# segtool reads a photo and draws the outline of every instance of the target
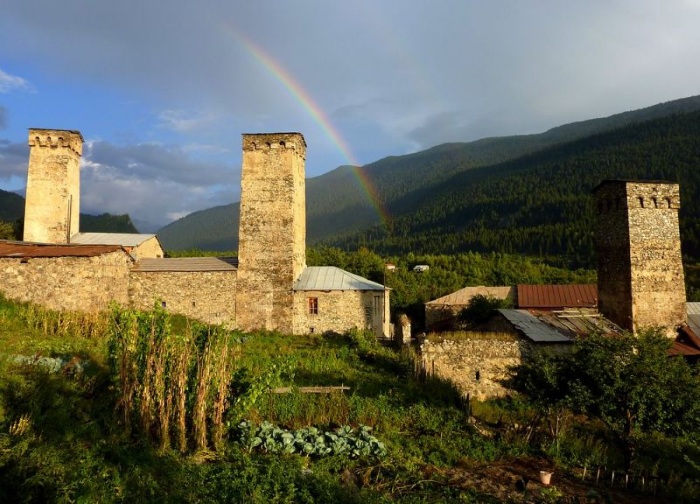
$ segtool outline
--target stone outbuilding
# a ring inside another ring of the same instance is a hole
[[[72,236],[70,240],[70,244],[114,245],[119,245],[129,252],[135,260],[146,258],[161,258],[165,257],[164,250],[156,234],[115,233],[81,232]]]

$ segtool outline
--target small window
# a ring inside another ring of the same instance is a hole
[[[318,298],[314,297],[310,297],[309,299],[308,297],[308,304],[309,314],[313,315],[317,315],[318,313]]]
[[[166,304],[167,305],[166,301],[161,301],[161,306],[162,308],[166,308]]]
[[[639,201],[640,207],[643,208],[645,207],[644,203],[644,199],[643,197],[639,197],[638,199]]]

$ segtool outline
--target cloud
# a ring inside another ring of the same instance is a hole
[[[0,69],[0,93],[9,93],[13,91],[18,91],[33,92],[34,90],[33,86],[26,80],[22,77],[11,75]]]
[[[26,141],[21,143],[12,142],[6,139],[0,139],[0,179],[10,180],[11,179],[26,179],[29,149]]]
[[[120,214],[128,213],[135,219],[163,225],[173,220],[174,216],[182,216],[195,211],[233,202],[238,199],[240,171],[230,166],[196,159],[180,147],[152,144],[120,146],[104,141],[88,141],[85,145],[81,170],[81,207],[84,212],[92,213],[107,212]]]
[[[202,112],[194,113],[189,111],[168,109],[163,111],[159,114],[160,127],[182,133],[186,133],[210,127],[220,119],[219,115],[212,112]]]

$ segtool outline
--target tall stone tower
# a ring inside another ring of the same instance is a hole
[[[598,214],[598,223],[596,231],[596,248],[597,252],[599,309],[605,316],[622,327],[633,331],[650,326],[664,326],[669,337],[675,336],[675,328],[687,322],[686,297],[681,251],[678,214],[680,206],[679,184],[655,181],[634,181],[608,180],[601,183],[594,190]]]
[[[80,179],[79,166],[82,153],[83,137],[79,131],[39,129],[29,129],[29,142],[30,149],[24,219],[24,241],[51,243],[69,243],[71,236],[79,232],[80,192]]]
[[[305,157],[306,153],[306,143],[301,133],[274,133],[270,134],[244,134],[240,210],[237,292],[236,297],[236,318],[238,327],[243,330],[251,330],[261,328],[292,333],[293,326],[293,286],[306,265]]]

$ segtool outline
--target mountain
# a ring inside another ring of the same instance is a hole
[[[24,216],[24,209],[25,201],[23,197],[13,192],[8,192],[0,189],[0,220],[8,222],[13,222]]]
[[[330,172],[307,180],[307,240],[308,244],[323,243],[350,247],[372,243],[385,232],[381,226],[380,216],[383,212],[391,216],[390,225],[412,230],[401,217],[425,206],[424,201],[435,201],[442,191],[449,190],[457,183],[470,183],[469,172],[483,168],[477,177],[489,177],[488,173],[507,171],[502,165],[518,160],[522,162],[540,152],[632,125],[700,110],[700,95],[620,114],[563,125],[539,134],[486,138],[472,142],[443,144],[414,154],[388,157],[362,167],[342,166]],[[228,250],[237,248],[238,206],[234,204],[201,211],[174,222],[159,231],[159,236],[166,249],[179,250],[197,247],[203,249]],[[387,244],[387,249],[395,250],[396,244]],[[438,217],[443,211],[433,208]],[[432,245],[439,246],[439,240]]]
[[[80,231],[86,232],[138,233],[137,229],[134,226],[128,214],[120,215],[114,215],[106,213],[97,216],[80,213]],[[0,221],[13,223],[24,218],[25,199],[16,193],[0,190]]]
[[[160,241],[167,250],[185,250],[193,248],[198,248],[202,250],[237,250],[237,236],[239,217],[239,203],[227,205],[215,207],[205,210],[192,213],[160,229],[157,233]]]
[[[640,179],[679,182],[681,190],[680,222],[684,256],[700,261],[700,216],[693,205],[700,195],[700,110],[639,123],[554,146],[509,161],[456,174],[447,180],[430,188],[430,194],[413,193],[390,204],[389,211],[393,217],[389,229],[378,226],[330,243],[347,249],[371,243],[373,250],[391,253],[418,251],[425,253],[447,253],[467,251],[493,251],[564,257],[568,265],[593,266],[592,234],[595,214],[590,195],[592,189],[603,179]]]

